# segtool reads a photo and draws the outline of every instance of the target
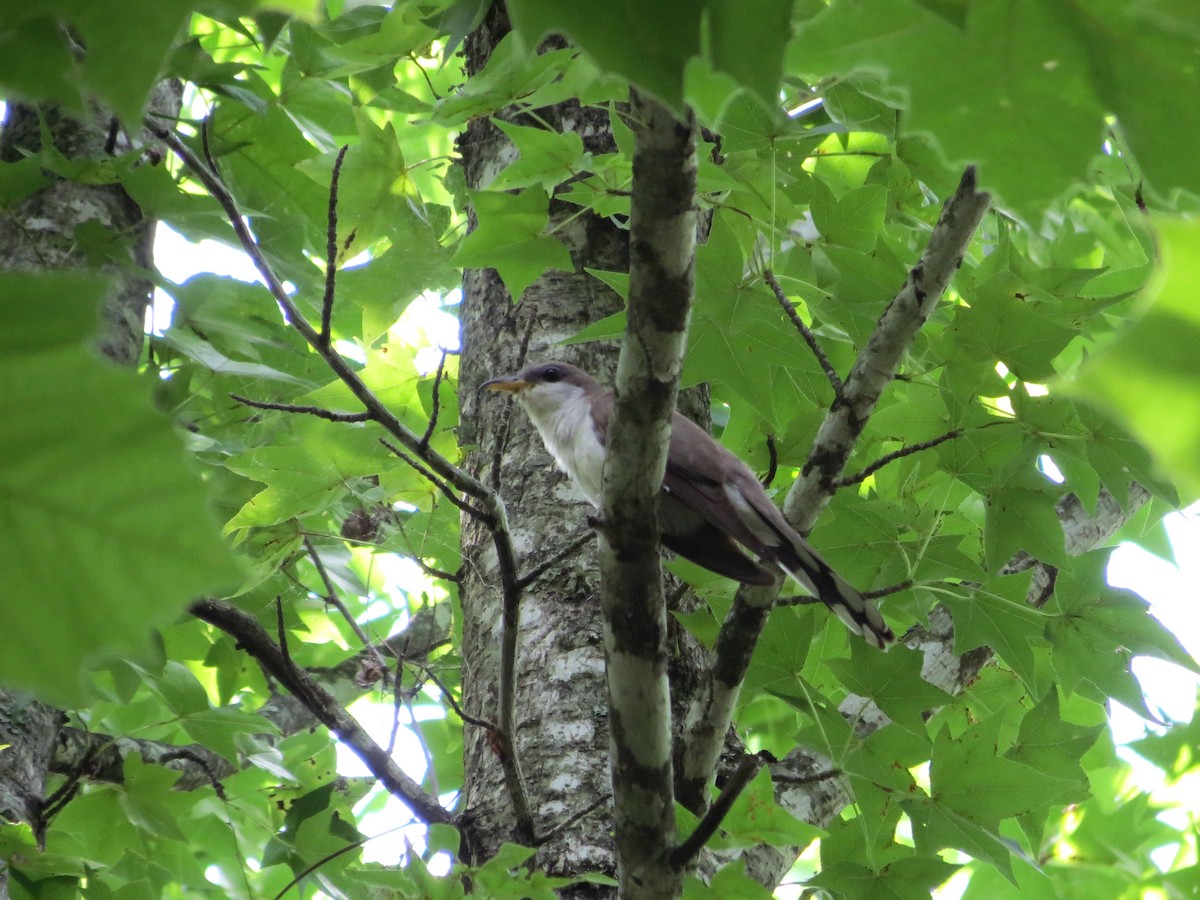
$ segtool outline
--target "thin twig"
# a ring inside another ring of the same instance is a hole
[[[202,150],[204,158],[210,170],[215,177],[220,177],[220,171],[215,159],[211,152],[210,141],[211,113],[203,119],[200,124],[200,133]]]
[[[408,550],[408,557],[427,575],[432,578],[446,580],[456,584],[462,584],[462,569],[453,573],[444,571],[430,565],[424,561],[416,551],[403,525],[397,523],[397,528]]]
[[[882,588],[860,592],[863,599],[874,600],[910,589],[914,586],[914,582],[910,579]],[[792,607],[814,605],[822,603],[819,598],[809,595],[791,595],[777,598],[774,603],[774,607]]]
[[[273,898],[273,900],[282,900],[292,888],[300,884],[311,874],[330,862],[345,854],[361,848],[368,842],[408,827],[411,823],[406,822],[375,834],[359,838],[325,855],[294,875],[293,879],[286,884]]]
[[[769,466],[767,472],[761,481],[764,487],[770,487],[777,473],[778,467],[778,450],[774,434],[767,434],[766,439],[769,461]]]
[[[397,659],[395,668],[396,672],[393,683],[393,714],[388,743],[386,745],[385,750],[389,755],[393,755],[400,725],[400,711],[405,699],[403,688],[403,663]]]
[[[717,798],[707,810],[687,839],[672,850],[668,858],[669,865],[677,869],[682,869],[696,857],[716,831],[744,789],[755,778],[765,761],[757,755],[745,755],[739,762],[737,767],[729,777]]]
[[[775,784],[806,785],[820,783],[838,777],[843,771],[839,769],[831,769],[811,775],[788,775],[772,770],[772,780]]]
[[[325,592],[322,598],[325,603],[336,608],[366,650],[372,653],[376,661],[386,673],[387,664],[372,641],[356,620],[340,597],[324,564],[309,535],[305,534],[303,538],[304,547],[325,588]]]
[[[350,145],[343,145],[339,151],[332,169],[328,201],[326,263],[324,292],[322,302],[322,311],[319,338],[324,347],[329,347],[331,335],[331,320],[334,301],[338,254],[337,235],[337,211],[339,183],[341,168]]]
[[[180,747],[159,756],[156,762],[161,765],[177,760],[185,760],[193,764],[203,772],[214,792],[223,803],[228,801],[224,786],[210,760],[190,747]]]
[[[860,483],[890,463],[907,456],[936,447],[941,444],[964,435],[968,430],[956,429],[929,440],[909,445],[880,457],[854,475],[837,477],[833,482],[835,487],[840,488]],[[996,420],[970,430],[980,430],[999,425],[1011,424],[1012,420]]]
[[[43,801],[40,816],[43,823],[49,823],[77,795],[82,786],[83,777],[99,750],[99,745],[89,745],[85,750],[82,757],[70,773],[66,781],[55,791]]]
[[[284,660],[290,665],[294,665],[292,660],[287,642],[286,630],[282,600],[280,595],[276,595],[274,603],[276,612],[277,626],[277,633],[280,651]]]
[[[243,218],[233,197],[220,179],[210,171],[176,134],[148,119],[145,126],[178,156],[224,210],[242,248],[250,258],[272,296],[283,311],[287,321],[316,352],[363,405],[370,419],[379,424],[408,449],[419,454],[435,473],[462,491],[481,500],[489,507],[501,504],[495,492],[432,449],[420,452],[418,439],[378,398],[365,384],[355,369],[336,351],[322,344],[319,334],[305,318],[292,300]]]
[[[497,728],[496,724],[474,716],[463,710],[451,691],[436,675],[429,667],[421,665],[420,668],[424,676],[435,685],[453,711],[463,722],[483,729],[489,732],[495,732]]]
[[[518,579],[517,586],[522,589],[526,588],[538,579],[550,569],[564,560],[572,556],[588,543],[595,539],[596,531],[589,529],[585,533],[565,547],[549,559],[534,568]]]
[[[253,400],[234,393],[229,393],[230,398],[243,405],[258,409],[280,411],[292,413],[313,415],[332,422],[347,423],[357,423],[369,421],[371,417],[368,413],[346,413],[336,412],[320,407]]]
[[[440,389],[444,376],[444,372],[447,355],[443,349],[433,384],[431,411],[430,419],[426,430],[420,439],[419,445],[422,450],[426,450],[436,427],[440,409]]]
[[[773,292],[778,302],[811,350],[825,374],[833,390],[836,399],[841,399],[843,392],[843,382],[831,363],[812,332],[799,316],[794,306],[789,300],[776,279],[772,269],[763,269],[764,279]]]
[[[886,587],[868,591],[861,592],[864,599],[871,600],[877,599],[907,590],[912,588],[914,584],[913,580],[909,579]]]
[[[426,765],[426,779],[430,787],[431,792],[435,795],[440,795],[439,785],[434,758],[420,723],[415,714],[415,709],[412,699],[412,695],[404,698],[404,706],[409,715],[409,729],[415,734]],[[397,727],[399,722],[397,713],[396,722]],[[394,743],[395,735],[393,734],[392,742]]]
[[[584,818],[611,800],[612,794],[607,792],[554,827],[544,834],[536,838],[534,846],[540,847],[550,842],[556,837],[569,829]]]
[[[492,517],[486,512],[477,508],[463,500],[443,481],[409,455],[386,439],[381,437],[380,442],[439,489],[453,504],[463,511],[482,522],[485,526],[491,528],[493,523]]]

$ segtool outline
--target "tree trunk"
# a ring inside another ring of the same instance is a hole
[[[144,318],[152,296],[151,268],[154,226],[119,184],[84,184],[54,178],[50,184],[22,201],[0,218],[0,270],[28,271],[73,269],[95,266],[87,251],[101,252],[108,261],[99,267],[115,278],[115,286],[102,311],[102,327],[96,343],[102,354],[120,365],[135,365],[144,339]],[[65,714],[26,695],[0,689],[0,745],[9,745],[0,755],[0,818],[28,823],[40,844],[45,827],[45,788]],[[56,150],[69,159],[99,159],[132,150],[130,134],[97,109],[87,122],[64,114],[59,108],[11,102],[0,130],[0,159],[10,163],[41,150],[43,133],[48,134]],[[151,98],[156,113],[175,117],[180,105],[180,85],[164,81]],[[94,247],[79,231],[110,236],[112,246]],[[7,875],[0,872],[0,900],[8,897]],[[31,302],[54,303],[55,297],[29,298]],[[138,146],[149,143],[138,136]]]
[[[622,306],[619,298],[583,268],[628,271],[628,232],[589,213],[577,217],[557,232],[571,250],[575,272],[547,272],[519,298],[511,298],[495,270],[469,270],[463,277],[461,385],[462,445],[473,448],[464,465],[474,475],[501,488],[523,573],[553,558],[567,546],[588,533],[589,506],[555,467],[526,418],[504,398],[477,395],[478,384],[492,376],[516,371],[528,360],[566,356],[604,378],[615,362],[615,345],[586,344],[566,352],[554,344]],[[538,862],[552,874],[571,875],[590,871],[615,872],[609,805],[608,748],[603,652],[594,541],[554,565],[523,593],[517,658],[515,744],[538,838],[595,803],[602,806],[539,847]],[[494,554],[486,531],[468,518],[463,521],[463,693],[469,712],[491,721],[497,717],[500,652],[501,603]],[[515,839],[511,804],[495,753],[484,730],[467,725],[465,736],[465,802],[484,846],[473,848],[480,859],[491,855],[503,841]],[[475,120],[460,142],[469,186],[483,189],[512,155],[511,144],[489,121]],[[538,112],[556,127],[574,129],[592,152],[611,152],[613,145],[606,112],[569,103]],[[467,40],[468,70],[477,73],[508,26],[503,12],[494,6],[483,26]],[[578,209],[552,203],[551,221],[560,223]],[[571,896],[591,896],[593,891],[581,886]]]

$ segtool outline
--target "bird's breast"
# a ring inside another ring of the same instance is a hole
[[[602,476],[605,451],[596,433],[589,398],[583,397],[563,404],[552,414],[542,414],[531,408],[530,416],[548,451],[558,465],[592,504],[600,507],[602,491]]]

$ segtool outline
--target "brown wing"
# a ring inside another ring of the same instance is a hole
[[[713,523],[722,520],[736,527],[741,523],[716,482],[699,473],[693,473],[675,460],[679,456],[678,435],[690,432],[693,441],[697,432],[705,440],[711,441],[706,432],[676,412],[673,422],[670,454],[660,502],[660,528],[662,544],[674,553],[711,571],[744,583],[764,585],[772,583],[776,577],[774,572],[760,565],[742,549],[738,542],[755,539],[743,527],[734,532]],[[596,398],[592,408],[593,423],[602,446],[607,444],[607,431],[612,409],[612,394]],[[710,509],[722,500],[727,507],[710,516]],[[685,461],[691,455],[684,452]]]
[[[676,413],[673,421],[670,456],[664,481],[664,489],[695,512],[713,527],[758,555],[771,555],[770,547],[746,525],[739,510],[735,508],[724,488],[737,469],[745,467],[740,461],[693,422]],[[763,499],[770,505],[770,501],[764,495]]]

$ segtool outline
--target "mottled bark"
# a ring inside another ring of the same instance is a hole
[[[98,343],[102,354],[120,365],[133,365],[139,358],[143,341],[145,313],[152,297],[152,249],[156,222],[148,220],[120,184],[84,184],[51,177],[50,184],[7,211],[0,221],[0,269],[29,271],[97,268],[113,276],[116,283],[102,310],[103,324]],[[0,130],[0,161],[13,162],[42,149],[43,130],[57,151],[69,159],[102,159],[134,152],[155,142],[139,128],[129,131],[98,108],[86,122],[69,116],[56,107],[11,102]],[[177,82],[162,82],[151,97],[151,110],[158,115],[173,118],[179,110],[181,87]],[[98,233],[106,236],[105,246],[95,246]],[[81,238],[81,228],[89,228],[90,240]]]
[[[28,823],[40,845],[43,839],[46,822],[44,817],[46,781],[59,729],[64,717],[62,712],[37,701],[29,694],[0,690],[0,746],[6,745],[0,755],[0,819]]]
[[[634,93],[631,108],[635,139],[632,190],[630,292],[626,331],[620,355],[604,472],[600,556],[609,704],[611,764],[621,897],[674,897],[683,885],[679,867],[667,863],[675,844],[671,709],[668,679],[668,620],[660,559],[657,513],[692,302],[696,232],[696,184],[695,129],[690,117],[682,122],[658,102]]]
[[[628,266],[628,234],[615,223],[587,214],[571,218],[578,208],[553,202],[550,219],[573,256],[574,272],[549,271],[514,301],[494,270],[469,270],[464,274],[460,374],[461,443],[469,450],[464,465],[474,475],[501,490],[523,572],[534,569],[586,532],[591,508],[556,469],[527,420],[502,397],[477,395],[478,384],[497,374],[516,371],[528,360],[564,357],[605,379],[612,370],[616,347],[591,344],[563,349],[557,344],[590,323],[621,308],[621,299],[583,268],[624,271]],[[538,863],[553,874],[615,873],[610,817],[605,800],[609,790],[603,651],[594,544],[558,562],[524,591],[518,632],[514,741],[539,838],[595,802],[602,806],[539,846]],[[476,521],[463,518],[463,694],[467,711],[485,720],[497,718],[502,609],[496,558],[488,534]],[[495,750],[485,729],[465,726],[465,805],[481,842],[476,855],[486,858],[514,834],[511,805]],[[468,183],[472,188],[484,188],[515,154],[507,139],[487,120],[474,120],[459,143]],[[537,113],[555,127],[576,131],[592,152],[613,152],[607,111],[566,103]],[[468,71],[477,73],[508,26],[502,11],[494,7],[480,29],[467,40]],[[569,896],[606,896],[610,890],[580,885]]]

